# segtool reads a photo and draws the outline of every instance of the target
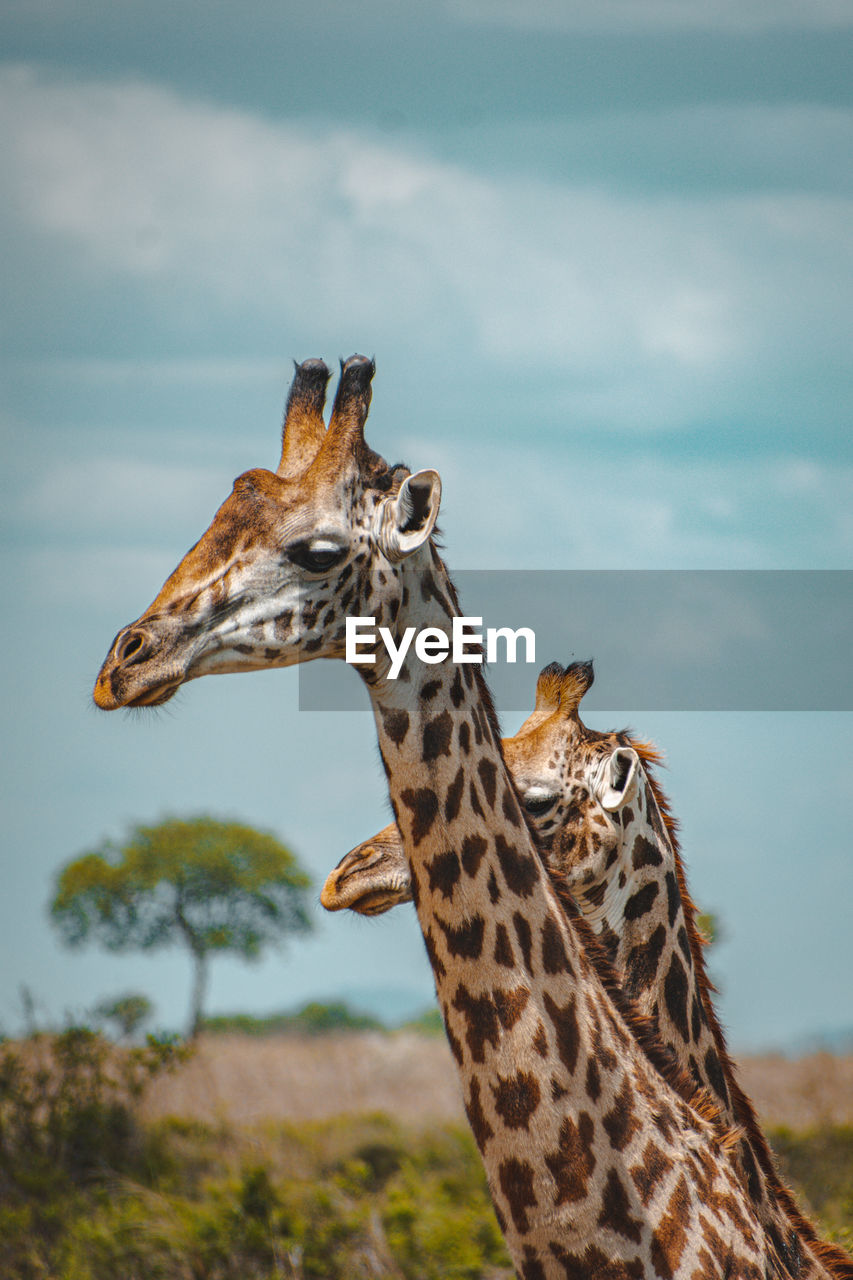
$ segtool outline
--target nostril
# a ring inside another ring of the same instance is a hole
[[[136,632],[132,632],[125,636],[117,647],[116,654],[118,660],[123,662],[138,654],[142,648],[144,643],[144,636],[140,633]]]

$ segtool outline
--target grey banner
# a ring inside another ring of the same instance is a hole
[[[594,658],[597,681],[583,704],[590,709],[627,712],[647,710],[777,711],[853,711],[853,571],[782,571],[465,571],[454,575],[463,614],[482,618],[485,627],[531,628],[536,636],[535,662],[527,665],[521,643],[515,665],[504,661],[505,646],[499,645],[499,658],[485,669],[500,710],[526,712],[532,707],[536,673],[550,662]],[[364,710],[369,699],[358,673],[342,662],[316,661],[299,667],[299,707],[304,710]]]

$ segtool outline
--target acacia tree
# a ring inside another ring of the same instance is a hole
[[[135,825],[121,845],[108,840],[65,865],[58,874],[50,914],[64,941],[73,947],[92,941],[112,951],[149,950],[180,944],[189,949],[194,967],[189,1034],[196,1035],[200,1024],[211,954],[228,951],[248,961],[257,959],[265,946],[283,943],[288,935],[308,931],[311,927],[306,894],[311,882],[294,855],[272,835],[237,823],[221,822],[205,816],[186,820],[168,818],[153,826]]]

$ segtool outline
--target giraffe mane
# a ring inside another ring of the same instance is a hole
[[[700,1118],[715,1127],[717,1146],[723,1150],[732,1150],[741,1137],[740,1127],[732,1127],[726,1122],[721,1109],[704,1086],[698,1085],[680,1065],[661,1040],[654,1020],[639,1011],[625,991],[603,946],[580,911],[565,884],[553,872],[549,872],[557,896],[578,935],[584,951],[613,1004],[650,1063],[683,1102]]]
[[[677,880],[696,979],[711,1034],[715,1044],[739,1129],[743,1130],[767,1183],[794,1229],[808,1244],[817,1258],[838,1280],[853,1280],[853,1261],[842,1247],[819,1238],[812,1223],[801,1213],[790,1190],[781,1180],[772,1153],[752,1102],[739,1083],[723,1030],[710,995],[718,990],[708,975],[705,960],[705,944],[696,922],[697,907],[689,892],[678,836],[679,824],[655,771],[665,765],[663,753],[651,742],[635,739],[628,730],[617,736],[623,744],[635,750],[644,766],[647,782],[657,805],[673,850]]]

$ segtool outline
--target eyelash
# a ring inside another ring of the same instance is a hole
[[[296,544],[288,549],[289,560],[310,572],[321,573],[333,568],[345,558],[347,549],[341,548],[336,550],[326,549],[314,552],[308,544]]]
[[[550,797],[532,798],[524,801],[524,808],[532,816],[538,816],[543,814],[554,805],[556,797]]]

